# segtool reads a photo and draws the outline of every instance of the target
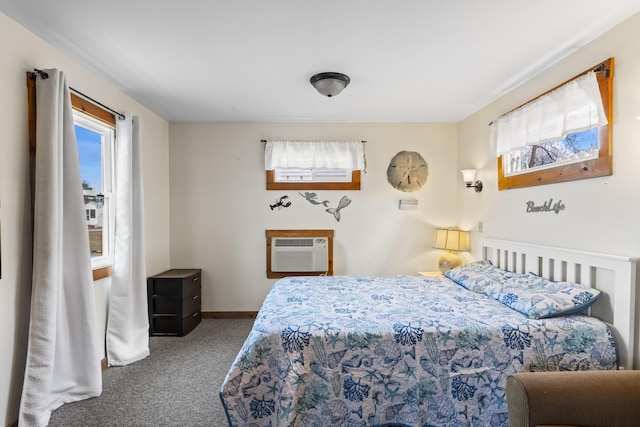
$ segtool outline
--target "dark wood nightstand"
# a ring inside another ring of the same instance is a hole
[[[173,269],[148,277],[147,281],[149,320],[149,332],[151,336],[184,336],[194,329],[201,321],[201,269]]]

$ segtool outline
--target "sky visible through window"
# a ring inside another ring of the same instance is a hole
[[[102,179],[101,142],[101,134],[75,124],[75,129],[78,149],[81,173],[83,182],[87,182],[91,188],[98,191],[102,191]]]
[[[509,174],[529,171],[537,168],[547,167],[556,163],[571,163],[598,156],[599,141],[598,128],[587,130],[566,135],[565,139],[538,143],[540,144],[529,145],[522,149],[513,150],[508,157],[509,160],[505,164]]]

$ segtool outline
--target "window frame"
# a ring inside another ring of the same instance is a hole
[[[352,171],[351,169],[325,169],[303,168],[290,168],[282,169],[276,168],[274,171],[275,175],[274,175],[276,182],[342,182],[342,183],[351,181]]]
[[[294,190],[361,190],[361,170],[351,170],[351,180],[343,182],[327,181],[323,182],[319,181],[299,181],[293,182],[275,181],[275,170],[266,170],[266,190],[279,190],[283,191]]]
[[[516,108],[513,111],[576,79],[590,72],[596,72],[597,79],[608,124],[600,127],[598,131],[598,140],[599,144],[598,157],[563,165],[549,167],[542,169],[505,176],[503,162],[505,156],[501,155],[497,158],[498,178],[498,191],[504,190],[593,178],[612,175],[613,171],[612,164],[612,153],[613,93],[612,87],[614,67],[614,59],[610,58],[596,66],[592,67]]]
[[[110,125],[87,114],[80,110],[74,109],[74,122],[75,126],[80,126],[102,136],[101,147],[102,187],[99,192],[103,197],[103,220],[102,237],[102,247],[107,249],[102,255],[91,257],[92,270],[108,267],[113,264],[113,253],[115,241],[115,181],[114,177],[115,171],[115,128]],[[93,218],[95,218],[95,209],[91,209],[93,212]]]
[[[72,92],[71,97],[72,108],[76,111],[102,123],[113,129],[113,145],[111,155],[111,186],[112,184],[111,193],[112,203],[109,203],[110,207],[109,218],[109,244],[113,251],[115,240],[114,228],[115,222],[115,214],[114,210],[115,198],[115,184],[114,180],[115,158],[116,118],[114,114]],[[112,272],[113,252],[110,257],[103,258],[96,262],[92,259],[93,280],[95,281],[111,276]],[[105,191],[105,201],[107,196]]]

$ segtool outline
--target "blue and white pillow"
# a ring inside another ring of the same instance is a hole
[[[467,264],[464,264],[442,274],[467,289],[477,293],[485,293],[486,288],[500,283],[507,279],[516,275],[516,273],[510,272],[496,267],[488,261],[478,261]]]
[[[540,319],[561,316],[583,312],[601,296],[601,291],[579,284],[568,282],[554,282],[531,273],[527,273],[510,278],[499,284],[495,284],[485,288],[485,294],[497,300],[503,304],[531,318]]]
[[[601,295],[601,291],[582,285],[569,282],[554,282],[531,273],[521,274],[507,271],[494,266],[489,261],[479,261],[462,265],[444,273],[445,276],[471,291],[484,294],[495,299],[501,303],[533,319],[542,319],[578,313],[582,312],[595,302]]]

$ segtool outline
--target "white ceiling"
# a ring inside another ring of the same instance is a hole
[[[454,122],[461,120],[639,11],[640,0],[401,0],[182,0],[122,0],[100,1],[74,0],[0,0],[0,10],[170,122],[231,121]],[[313,73],[338,71],[351,76],[351,84],[339,95],[329,99],[318,94],[308,82]],[[41,64],[41,68],[55,68],[57,64]]]

